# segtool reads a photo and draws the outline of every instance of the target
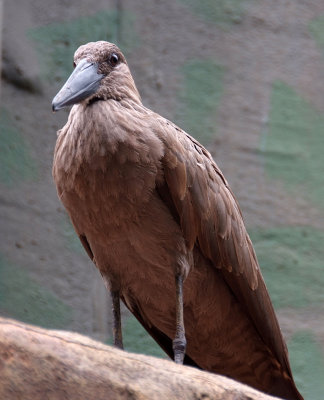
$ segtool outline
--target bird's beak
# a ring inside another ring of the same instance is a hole
[[[104,75],[98,73],[98,64],[89,62],[85,59],[82,59],[78,64],[62,88],[54,98],[52,102],[52,107],[53,111],[57,111],[63,108],[80,102],[96,92]]]

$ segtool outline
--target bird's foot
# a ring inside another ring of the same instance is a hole
[[[174,358],[175,363],[179,364],[183,364],[185,354],[186,346],[186,341],[185,337],[181,338],[176,338],[173,340],[173,344]]]
[[[122,339],[121,334],[119,335],[115,333],[114,334],[114,345],[115,347],[120,349],[123,350],[124,348]]]

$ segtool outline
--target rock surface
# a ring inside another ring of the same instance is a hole
[[[98,400],[121,399],[176,399],[269,400],[275,398],[263,394],[251,388],[224,377],[211,374],[189,367],[180,366],[172,362],[142,355],[131,354],[102,344],[79,334],[63,331],[46,330],[9,319],[0,318],[0,398],[8,400],[69,399],[94,399]]]

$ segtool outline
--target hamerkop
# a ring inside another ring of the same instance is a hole
[[[171,122],[143,106],[125,58],[117,46],[108,42],[100,41],[81,46],[76,52],[74,58],[75,69],[53,101],[53,111],[73,105],[66,125],[59,131],[54,157],[53,174],[59,196],[87,253],[101,273],[112,296],[115,345],[122,347],[120,311],[120,299],[168,355],[177,361],[230,377],[268,393],[288,399],[302,399],[295,386],[290,368],[287,351],[258,263],[252,244],[245,228],[238,204],[222,173],[207,150],[193,138]]]

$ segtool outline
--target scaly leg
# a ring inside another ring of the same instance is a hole
[[[104,273],[100,271],[101,274],[105,285],[111,296],[112,303],[113,319],[113,332],[114,346],[118,348],[123,349],[122,329],[121,325],[120,302],[120,291],[118,290],[113,290],[112,288],[113,286],[110,279]]]
[[[115,347],[122,349],[123,349],[122,329],[121,324],[120,303],[120,297],[119,290],[110,290],[112,300],[113,322],[113,333],[114,343]]]
[[[179,364],[183,364],[185,354],[186,346],[186,341],[184,324],[183,309],[183,277],[179,275],[176,278],[176,332],[175,337],[173,341],[174,361]]]

